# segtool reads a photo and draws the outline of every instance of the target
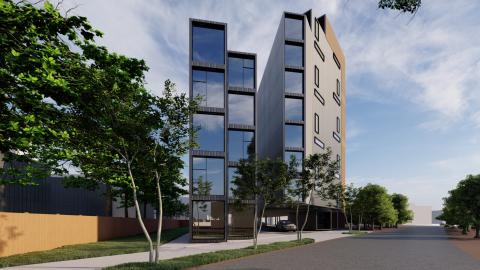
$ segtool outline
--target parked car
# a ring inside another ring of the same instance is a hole
[[[294,223],[288,220],[280,220],[276,225],[276,229],[280,231],[296,231],[297,227],[296,226]]]

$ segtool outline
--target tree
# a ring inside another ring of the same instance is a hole
[[[402,194],[400,194],[395,193],[391,195],[391,199],[394,207],[397,212],[397,222],[394,226],[398,227],[398,224],[404,224],[413,219],[413,213],[412,211],[408,209],[408,199],[409,198]]]
[[[449,196],[445,200],[443,211],[442,215],[437,219],[444,220],[449,224],[453,225],[457,224],[461,226],[463,230],[463,233],[467,233],[468,228],[471,226],[475,227],[475,238],[480,238],[480,175],[468,175],[465,179],[460,181],[457,185],[455,189],[449,192]]]
[[[388,9],[397,10],[406,13],[406,12],[410,13],[414,13],[413,14],[417,12],[421,5],[421,0],[379,0],[378,5],[379,8],[384,9]]]
[[[0,72],[0,152],[4,154],[3,158],[6,163],[6,168],[0,168],[0,173],[9,175],[0,179],[0,184],[16,184],[27,185],[34,184],[34,179],[48,176],[52,173],[59,174],[65,173],[66,169],[59,165],[59,162],[68,160],[71,154],[68,150],[62,148],[60,144],[69,140],[72,131],[65,123],[64,106],[76,101],[80,95],[96,89],[89,87],[91,74],[89,67],[90,58],[84,54],[84,46],[94,46],[94,39],[102,36],[102,33],[92,28],[85,17],[74,16],[64,17],[46,0],[42,9],[38,8],[26,1],[2,0],[0,4]]]
[[[371,223],[372,229],[376,228],[375,227],[375,223],[379,223],[380,227],[386,224],[395,224],[397,216],[396,210],[394,209],[393,204],[385,188],[379,185],[373,184],[368,184],[360,189],[354,204],[354,208],[359,209],[361,215],[367,218]]]
[[[303,198],[304,201],[308,200],[307,205],[307,209],[305,218],[301,227],[299,235],[302,240],[302,234],[308,220],[309,210],[313,200],[314,191],[316,190],[316,194],[322,198],[329,198],[328,191],[330,185],[333,181],[337,180],[339,167],[338,161],[332,161],[332,152],[330,148],[327,148],[326,152],[313,154],[307,157],[303,162],[304,166],[301,175],[302,180],[302,185],[304,185],[305,191],[308,191],[306,198]]]
[[[299,210],[302,203],[304,203],[306,197],[310,190],[314,188],[310,180],[305,178],[301,177],[301,173],[302,169],[299,162],[294,155],[290,155],[290,160],[288,166],[288,173],[287,173],[290,183],[291,183],[287,189],[286,198],[288,203],[295,205],[296,210],[295,215],[295,223],[296,227],[297,239],[299,242],[301,239],[300,233],[299,218]]]
[[[258,206],[260,204],[262,208],[260,216],[260,222],[263,219],[266,207],[283,201],[280,194],[286,190],[289,184],[288,178],[287,165],[281,160],[269,160],[271,159],[258,160],[253,157],[246,159],[240,160],[236,175],[233,181],[235,188],[232,190],[235,198],[238,200],[251,200],[253,197],[255,201],[254,219],[253,223],[254,227],[254,237],[253,239],[254,249],[257,249],[258,237],[261,231],[262,226],[261,222],[257,232]]]
[[[353,217],[353,205],[358,195],[359,189],[354,187],[353,184],[351,184],[345,187],[341,182],[332,182],[328,188],[328,197],[338,202],[342,205],[344,217],[348,225],[349,231],[350,232],[352,231]],[[350,216],[350,222],[348,217],[348,213]]]

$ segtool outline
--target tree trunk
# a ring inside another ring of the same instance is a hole
[[[350,208],[350,218],[351,220],[350,223],[351,221],[350,232],[353,230],[353,215],[351,207]]]
[[[304,228],[306,225],[308,218],[309,212],[309,208],[312,201],[313,193],[313,189],[311,189],[310,192],[309,198],[309,202],[307,206],[307,209],[306,216],[303,223],[302,227],[300,231],[300,240],[302,240],[302,236]]]
[[[260,224],[257,234],[255,238],[256,238],[254,247],[255,251],[257,249],[258,239],[258,235],[260,234],[262,227],[262,221],[264,214],[267,203],[265,201],[264,203],[261,216],[260,219]]]
[[[137,197],[135,180],[131,171],[130,163],[127,161],[128,172],[130,177],[132,187],[133,191],[133,198],[136,211],[138,220],[142,230],[146,237],[149,244],[149,262],[153,262],[153,243],[150,236],[148,231],[146,228],[141,215],[141,211],[139,205]]]
[[[475,233],[475,238],[478,238],[476,239],[480,238],[480,223],[477,223],[475,227],[476,232]]]
[[[159,263],[159,248],[161,244],[162,223],[163,221],[163,205],[161,187],[160,189],[159,175],[157,171],[156,174],[156,184],[158,197],[159,209],[159,214],[157,232],[157,241],[155,251],[155,263]]]
[[[375,229],[375,222],[376,221],[372,220],[372,231],[376,230]]]
[[[257,227],[258,211],[258,207],[257,200],[255,200],[254,214],[253,227],[253,245],[256,246]]]
[[[297,202],[296,213],[296,229],[297,237],[297,241],[298,241],[302,240],[300,238],[299,224],[299,213],[300,201]]]

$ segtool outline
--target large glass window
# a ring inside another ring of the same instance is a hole
[[[199,70],[192,70],[192,81],[193,97],[201,96],[202,98],[200,105],[203,106],[223,108],[224,106],[224,73],[220,72],[205,71]]]
[[[254,132],[248,131],[237,131],[231,130],[229,131],[228,146],[228,161],[238,161],[241,159],[247,159],[249,152],[249,147],[253,154],[254,152]]]
[[[285,98],[285,120],[296,120],[303,121],[303,99]]]
[[[193,201],[192,206],[192,214],[193,218],[192,231],[192,238],[197,240],[198,239],[224,239],[225,227],[225,223],[224,214],[225,206],[223,201]]]
[[[224,151],[224,116],[218,115],[198,114],[193,115],[193,124],[194,128],[198,129],[197,136],[197,141],[198,145],[197,149],[201,150],[212,151]]]
[[[212,158],[194,157],[193,160],[192,172],[193,186],[193,194],[206,196],[209,195],[224,195],[224,182],[225,177],[224,170],[224,158]]]
[[[303,40],[303,20],[298,19],[286,18],[285,19],[285,37],[287,38],[294,39]]]
[[[192,60],[205,63],[218,64],[224,64],[225,51],[224,32],[223,30],[203,27],[194,26],[192,29]]]
[[[229,86],[237,87],[250,88],[255,88],[254,83],[254,59],[245,59],[233,57],[229,57],[228,77],[229,81]]]
[[[286,44],[285,47],[285,65],[295,66],[302,67],[303,65],[303,47],[299,46]]]
[[[229,230],[228,234],[229,239],[232,238],[242,239],[247,238],[252,238],[253,234],[253,224],[251,220],[254,215],[254,209],[255,209],[253,204],[249,205],[243,205],[240,207],[237,205],[233,204],[229,205],[228,222]]]
[[[254,97],[250,95],[244,95],[228,94],[228,108],[229,112],[228,119],[229,123],[234,124],[254,125]]]
[[[285,125],[285,146],[288,147],[293,147],[302,148],[303,146],[303,126],[299,125]]]
[[[303,152],[285,151],[284,156],[284,161],[288,163],[290,160],[292,155],[293,156],[294,156],[298,162],[297,171],[301,172],[302,171],[303,163]]]
[[[303,73],[299,72],[297,72],[285,71],[285,90],[286,92],[297,93],[303,93]]]

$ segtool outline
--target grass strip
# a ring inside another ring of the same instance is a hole
[[[225,250],[182,257],[160,261],[158,264],[150,263],[131,263],[119,265],[107,268],[105,269],[114,270],[124,269],[135,270],[140,269],[145,270],[145,269],[168,270],[179,270],[223,261],[269,252],[309,244],[315,241],[312,239],[306,238],[300,242],[296,240],[290,241],[270,243],[270,244],[258,245],[257,250],[254,250],[253,247],[242,248],[242,249]]]
[[[143,234],[135,236],[85,244],[69,245],[50,250],[44,251],[32,252],[4,257],[0,258],[0,267],[6,267],[33,264],[69,260],[124,254],[148,251],[148,242]],[[161,243],[169,242],[187,233],[189,228],[186,227],[162,231]],[[152,239],[156,239],[156,234],[151,234]]]

